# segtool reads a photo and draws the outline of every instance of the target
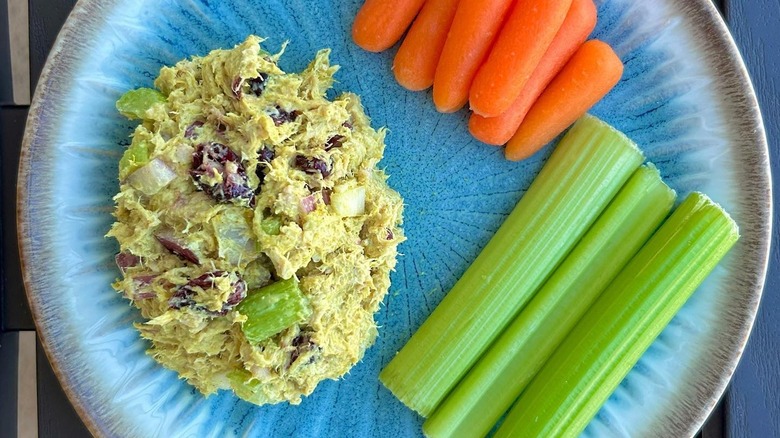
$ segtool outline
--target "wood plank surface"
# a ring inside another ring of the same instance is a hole
[[[778,246],[780,231],[780,222],[776,211],[773,222],[773,239],[770,258],[770,265],[763,297],[753,331],[726,397],[726,436],[736,438],[767,438],[780,437],[780,252]],[[773,205],[780,205],[780,114],[780,42],[780,0],[728,0],[725,13],[735,39],[745,60],[756,90],[763,115],[769,143],[774,186]]]

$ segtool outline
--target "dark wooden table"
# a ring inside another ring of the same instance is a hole
[[[780,255],[776,246],[780,221],[775,217],[771,260],[764,296],[751,338],[732,382],[722,401],[700,434],[702,438],[731,437],[769,438],[780,437]],[[17,343],[16,331],[34,329],[22,288],[17,256],[14,207],[16,170],[20,143],[27,107],[6,105],[0,108],[0,185],[3,201],[0,205],[0,255],[2,262],[0,305],[0,412],[0,437],[15,436],[16,411],[13,405],[17,395],[13,376],[16,371],[14,362],[7,357]],[[769,141],[773,175],[780,173],[780,65],[780,0],[724,0],[716,1],[732,31],[752,76],[764,116]],[[89,436],[87,431],[65,397],[42,351],[38,347],[38,429],[41,437],[74,437]],[[34,87],[52,43],[76,0],[29,0],[30,30],[30,69]],[[0,0],[0,30],[5,24],[5,0]],[[774,205],[780,204],[780,195],[774,194]]]

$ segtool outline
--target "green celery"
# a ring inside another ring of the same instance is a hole
[[[427,437],[485,436],[510,406],[598,296],[618,274],[664,220],[673,206],[676,193],[664,184],[657,169],[644,166],[638,169],[595,223],[543,287],[436,410],[422,427]]]
[[[151,146],[147,141],[138,141],[130,145],[125,151],[119,163],[119,176],[120,180],[124,180],[128,176],[136,170],[149,162],[150,158]]]
[[[230,372],[226,376],[230,384],[231,388],[238,397],[249,402],[256,404],[265,404],[267,401],[262,390],[262,385],[259,380],[254,379],[251,373],[245,370],[237,369]]]
[[[166,97],[157,90],[148,88],[138,88],[140,89],[131,90],[122,95],[116,104],[116,108],[121,114],[130,119],[143,119],[146,111],[156,103],[162,103],[166,102]]]
[[[249,293],[247,297],[237,306],[237,310],[248,318],[241,327],[249,343],[256,344],[270,337],[295,324],[305,321],[311,313],[308,300],[302,293],[295,278],[282,280]]]
[[[727,214],[703,194],[694,193],[683,202],[607,288],[554,353],[517,401],[495,436],[500,437],[536,436],[553,437],[577,437],[646,350],[701,283],[739,238],[737,226]]]
[[[532,297],[643,161],[642,153],[626,136],[593,116],[584,116],[570,129],[511,214],[458,282],[406,345],[380,374],[380,380],[406,405],[424,416],[430,414],[520,310]]]
[[[263,231],[267,234],[272,235],[276,235],[280,234],[280,229],[282,224],[280,218],[273,216],[266,218],[261,221],[261,227]]]

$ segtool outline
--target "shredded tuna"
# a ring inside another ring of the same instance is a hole
[[[201,127],[205,124],[204,123],[203,121],[195,121],[186,128],[184,135],[185,138],[192,139],[197,137],[197,135],[195,131],[196,129]]]
[[[231,285],[233,290],[223,305],[221,310],[217,312],[210,311],[199,305],[195,302],[194,298],[197,293],[194,288],[198,287],[204,290],[214,288],[216,279],[228,275],[223,271],[214,271],[202,275],[196,278],[189,280],[188,283],[178,288],[168,301],[170,309],[180,309],[184,307],[191,307],[215,315],[225,315],[230,311],[246,297],[247,291],[247,287],[245,281],[239,277]]]

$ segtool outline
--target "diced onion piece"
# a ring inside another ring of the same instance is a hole
[[[156,158],[129,175],[126,181],[134,188],[149,196],[156,194],[160,190],[176,178],[176,174],[165,162],[158,158]]]
[[[331,195],[331,205],[338,214],[343,217],[350,217],[359,216],[365,213],[365,188],[361,186],[353,187],[349,187],[337,186]]]
[[[193,160],[193,154],[196,150],[191,146],[183,143],[178,145],[174,151],[173,160],[178,163],[191,164]]]

